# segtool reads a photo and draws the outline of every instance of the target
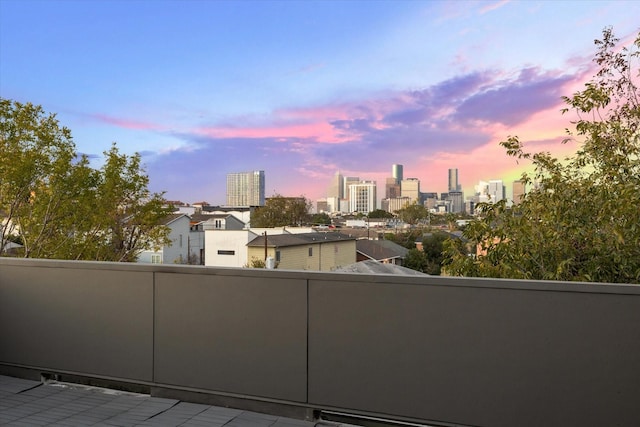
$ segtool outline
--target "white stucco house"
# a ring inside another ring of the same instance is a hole
[[[178,213],[169,215],[160,223],[170,228],[169,238],[171,243],[160,248],[150,248],[142,252],[139,256],[137,262],[142,263],[167,264],[181,263],[187,263],[189,258],[190,217],[187,214]]]

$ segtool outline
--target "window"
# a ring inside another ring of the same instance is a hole
[[[219,255],[235,255],[235,250],[218,250],[217,253]]]
[[[281,260],[281,252],[277,250],[275,253],[276,262],[280,262]]]
[[[182,247],[183,245],[183,236],[181,233],[179,236],[179,247]]]
[[[161,264],[162,262],[162,255],[160,254],[152,254],[151,257],[151,263],[156,264]]]
[[[314,248],[310,247],[308,249],[308,256],[311,257],[313,256],[313,249]]]

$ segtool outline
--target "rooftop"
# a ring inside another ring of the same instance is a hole
[[[241,410],[186,402],[180,400],[154,397],[148,395],[53,381],[48,383],[0,375],[0,426],[45,426],[49,425],[64,426],[141,426],[228,427],[312,427],[317,423]],[[322,425],[339,427],[343,424],[322,421]]]

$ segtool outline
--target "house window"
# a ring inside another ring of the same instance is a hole
[[[162,262],[162,258],[161,254],[152,254],[151,257],[151,263],[156,264],[161,264]]]
[[[281,252],[277,250],[275,253],[275,258],[276,262],[280,262],[281,260]]]
[[[308,249],[308,256],[311,257],[313,256],[313,249],[314,248],[310,247]]]
[[[235,255],[235,250],[219,250],[217,251],[218,255]]]
[[[181,233],[179,236],[179,247],[182,247],[183,245],[183,236]]]

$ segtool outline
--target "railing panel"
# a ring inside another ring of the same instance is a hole
[[[221,392],[301,402],[306,402],[306,331],[307,313],[306,304],[307,292],[306,281],[302,278],[284,278],[257,271],[227,270],[227,275],[156,273],[155,356],[155,382]]]
[[[419,285],[412,285],[403,280],[377,278],[371,282],[347,278],[340,280],[310,280],[309,310],[309,404],[314,405],[441,422],[480,426],[636,425],[640,420],[640,407],[636,398],[640,395],[640,294],[599,293],[605,287],[581,285],[496,281],[500,287],[476,286],[472,280],[430,279]]]
[[[105,376],[131,380],[148,381],[152,380],[153,273],[113,268],[113,264],[47,262],[15,260],[12,265],[7,262],[0,266],[0,361],[15,364],[96,376]]]

